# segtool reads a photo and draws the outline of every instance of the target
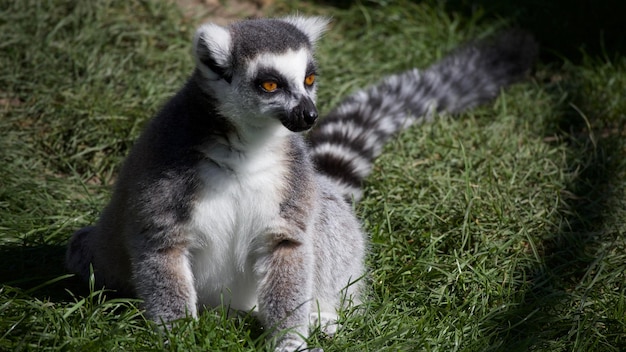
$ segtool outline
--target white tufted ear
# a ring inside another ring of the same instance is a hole
[[[217,79],[222,78],[230,83],[232,76],[231,68],[230,64],[231,60],[231,43],[232,39],[228,29],[213,23],[208,23],[199,27],[195,34],[193,44],[193,52],[198,68],[209,78]]]
[[[324,17],[306,17],[294,15],[288,17],[282,18],[282,20],[293,25],[301,31],[306,34],[312,44],[314,44],[319,38],[327,29],[328,25],[330,22],[330,18]]]

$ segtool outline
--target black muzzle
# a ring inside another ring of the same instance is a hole
[[[299,104],[290,111],[287,111],[281,118],[281,122],[285,127],[294,132],[299,132],[308,130],[314,125],[318,117],[318,113],[314,103],[309,97],[303,97]]]

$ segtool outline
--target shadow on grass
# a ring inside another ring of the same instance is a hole
[[[30,294],[35,297],[55,301],[64,301],[72,298],[67,290],[79,295],[89,294],[88,285],[73,277],[65,278],[49,284],[44,284],[68,274],[64,266],[64,260],[66,247],[61,245],[48,245],[26,246],[14,245],[16,246],[0,246],[0,285],[8,285],[25,291],[34,289]]]
[[[624,15],[626,11],[626,2],[621,0],[607,0],[603,1],[589,0],[554,0],[550,1],[536,0],[450,0],[445,3],[448,11],[470,14],[476,11],[483,11],[488,18],[508,18],[521,27],[535,34],[540,41],[543,49],[543,61],[554,60],[560,61],[561,57],[566,57],[574,61],[581,59],[581,47],[590,56],[601,57],[626,54],[626,38],[623,34]]]
[[[559,213],[564,214],[558,233],[546,233],[538,246],[541,250],[542,263],[526,270],[527,287],[523,289],[523,299],[491,322],[496,327],[492,346],[493,350],[523,351],[550,348],[552,343],[559,341],[578,350],[590,350],[580,347],[580,343],[595,350],[599,341],[581,341],[579,337],[583,329],[595,329],[594,336],[601,336],[609,343],[608,350],[626,350],[626,334],[624,323],[610,317],[605,317],[595,314],[593,301],[598,297],[588,297],[587,293],[594,284],[594,276],[603,270],[598,267],[603,258],[605,249],[615,242],[618,235],[611,226],[611,205],[614,195],[612,187],[621,170],[619,162],[622,155],[624,133],[626,129],[626,122],[611,122],[590,116],[588,121],[576,108],[593,114],[595,102],[589,101],[574,78],[573,84],[565,89],[570,99],[557,108],[558,121],[552,121],[554,127],[546,127],[547,140],[555,139],[566,142],[568,147],[567,172],[574,174],[572,181],[562,193]]]
[[[537,36],[542,46],[542,61],[560,61],[564,57],[577,62],[582,57],[581,48],[589,55],[596,57],[610,57],[626,54],[626,38],[623,34],[624,13],[626,15],[626,1],[620,0],[548,0],[446,0],[445,5],[446,11],[452,14],[461,13],[466,18],[472,18],[475,12],[482,12],[487,20],[504,18]],[[358,2],[354,0],[340,0],[336,1],[318,0],[317,3],[328,4],[341,8],[347,8]],[[366,6],[385,5],[391,1],[385,0],[369,0]],[[416,2],[424,2],[420,0],[412,0]]]
[[[492,350],[522,351],[553,348],[559,341],[577,350],[594,349],[604,341],[606,350],[626,350],[626,332],[623,321],[593,313],[595,297],[588,297],[587,292],[594,283],[593,277],[601,271],[598,267],[603,258],[603,248],[610,247],[618,235],[611,225],[611,205],[614,201],[612,187],[617,181],[624,142],[626,122],[607,122],[597,113],[599,102],[592,101],[579,79],[573,78],[564,89],[569,99],[556,108],[557,121],[552,121],[552,126],[546,127],[545,136],[566,142],[568,147],[567,171],[576,175],[563,193],[559,213],[566,214],[558,232],[546,234],[540,245],[542,263],[526,270],[527,286],[522,289],[523,299],[486,323],[492,326]],[[563,58],[579,64],[584,58],[609,60],[626,55],[626,38],[623,34],[623,15],[626,11],[626,1],[563,0],[547,1],[451,0],[445,3],[447,11],[468,14],[483,10],[487,18],[505,18],[535,35],[542,48],[541,61],[562,63]],[[580,336],[598,336],[598,341],[582,341]],[[585,333],[581,329],[594,329],[598,331]],[[582,116],[578,109],[591,115]]]

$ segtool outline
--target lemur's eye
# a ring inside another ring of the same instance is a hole
[[[311,74],[307,76],[306,75],[304,83],[308,86],[312,86],[315,81],[315,74]]]
[[[277,90],[278,88],[278,83],[274,81],[265,81],[261,83],[261,87],[266,91],[269,92],[273,92]]]

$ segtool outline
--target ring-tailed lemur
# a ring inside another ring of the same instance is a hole
[[[312,128],[318,116],[315,100],[317,82],[313,46],[329,22],[322,18],[289,17],[281,19],[246,20],[226,27],[206,23],[196,31],[193,49],[197,67],[186,84],[150,122],[123,164],[112,198],[96,225],[78,230],[70,240],[67,255],[68,268],[87,280],[92,265],[98,285],[134,293],[143,300],[148,318],[168,322],[187,315],[196,317],[199,307],[225,303],[236,310],[256,309],[263,325],[273,329],[277,351],[292,351],[305,347],[309,324],[318,324],[329,335],[336,329],[337,310],[345,300],[360,303],[366,240],[349,200],[360,196],[359,186],[386,140],[404,126],[430,118],[429,111],[459,111],[495,97],[501,88],[521,77],[534,57],[536,47],[529,37],[519,33],[509,34],[496,40],[469,45],[422,72],[415,70],[388,78],[380,84],[349,97],[309,135],[308,141],[299,132]]]

